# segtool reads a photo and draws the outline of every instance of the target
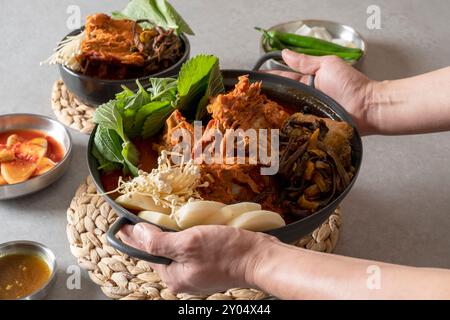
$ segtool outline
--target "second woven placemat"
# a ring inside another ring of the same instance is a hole
[[[86,134],[90,134],[95,126],[92,119],[95,109],[95,108],[82,102],[69,91],[62,80],[55,81],[52,91],[52,96],[51,100],[52,104],[52,108],[58,120],[65,125]]]
[[[117,217],[116,213],[100,195],[91,195],[96,193],[96,187],[89,176],[84,183],[80,185],[67,211],[67,234],[72,254],[76,257],[79,265],[87,270],[92,281],[100,286],[105,295],[113,299],[140,300],[153,300],[157,299],[176,300],[208,299],[213,300],[235,300],[239,299],[252,300],[259,300],[269,297],[266,293],[254,289],[236,288],[206,296],[198,296],[181,293],[175,294],[171,292],[157,274],[150,266],[148,262],[132,258],[118,251],[107,244],[106,233]],[[341,210],[337,209],[323,224],[310,235],[298,241],[295,245],[312,250],[326,252],[332,252],[335,247],[339,237],[339,231],[341,224]]]

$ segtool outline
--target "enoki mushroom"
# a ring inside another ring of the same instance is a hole
[[[209,186],[207,182],[201,184],[201,178],[200,167],[191,160],[184,162],[181,154],[168,152],[164,150],[158,158],[158,167],[152,170],[150,173],[140,170],[138,176],[130,180],[126,180],[121,177],[119,178],[118,187],[114,190],[107,193],[108,194],[117,192],[121,194],[138,194],[152,198],[156,205],[171,209],[173,213],[181,206],[191,201],[202,199],[196,188]],[[176,156],[183,160],[179,164],[173,164],[171,160],[171,156]]]

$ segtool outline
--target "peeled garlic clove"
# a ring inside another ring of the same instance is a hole
[[[116,202],[122,206],[127,209],[139,211],[154,211],[166,214],[171,214],[171,208],[164,208],[160,206],[156,205],[152,197],[139,194],[135,193],[131,193],[122,195],[115,199]]]
[[[17,159],[16,160],[8,162],[1,163],[1,174],[5,181],[9,184],[13,184],[23,182],[29,179],[37,168],[37,163],[34,161],[29,161]]]
[[[259,232],[266,231],[278,228],[285,226],[285,222],[281,216],[277,213],[271,211],[261,210],[255,211],[247,212],[237,217],[229,222],[228,225],[233,227]]]
[[[261,205],[257,203],[247,202],[240,202],[242,203],[230,204],[232,205],[227,205],[220,209],[220,214],[225,217],[224,218],[226,222],[223,224],[225,224],[235,218],[244,213],[252,211],[262,210],[262,206]]]
[[[183,229],[189,228],[193,226],[206,224],[207,219],[211,216],[218,213],[221,208],[225,206],[225,204],[219,202],[213,201],[195,201],[186,204],[181,207],[175,214],[175,218],[178,225]]]
[[[137,215],[141,218],[156,225],[164,227],[170,229],[175,230],[179,230],[179,228],[176,222],[168,215],[163,213],[152,211],[142,211]]]
[[[55,162],[54,162],[50,159],[46,157],[43,157],[40,161],[37,166],[37,168],[34,173],[35,176],[38,176],[43,174],[51,170],[56,164]]]

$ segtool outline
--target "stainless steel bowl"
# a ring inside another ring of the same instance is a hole
[[[72,140],[69,131],[61,124],[55,120],[42,115],[30,114],[9,114],[5,115],[0,115],[0,132],[15,130],[38,130],[46,133],[60,143],[64,151],[64,157],[55,167],[46,173],[23,182],[15,184],[4,185],[0,186],[0,200],[9,199],[23,196],[40,190],[48,186],[53,183],[61,177],[69,167],[72,151]]]
[[[49,290],[54,283],[56,278],[56,271],[57,269],[56,258],[53,252],[45,246],[39,243],[31,241],[20,240],[18,241],[13,241],[0,244],[0,257],[3,256],[15,254],[32,254],[38,256],[46,262],[50,269],[51,274],[49,279],[43,287],[27,296],[20,298],[20,300],[38,300],[43,298],[47,295]]]
[[[294,32],[300,28],[304,23],[310,27],[325,27],[333,37],[348,41],[352,41],[355,45],[363,51],[363,55],[356,61],[350,63],[356,67],[357,67],[361,64],[364,58],[367,54],[367,43],[359,33],[352,27],[332,21],[307,19],[309,20],[300,20],[292,21],[276,25],[267,30],[275,30],[285,32]],[[286,70],[291,71],[291,69],[281,61],[272,59],[267,62],[267,67],[270,69]],[[264,42],[261,36],[260,45],[260,51],[262,55],[270,51],[270,48]]]

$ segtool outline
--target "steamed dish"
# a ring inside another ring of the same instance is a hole
[[[56,166],[58,162],[62,160],[64,153],[63,149],[57,141],[43,132],[32,130],[17,130],[0,133],[0,185],[20,183],[32,178],[46,173]]]
[[[225,92],[216,57],[201,55],[190,60],[182,68],[178,79],[151,80],[152,86],[148,89],[141,88],[135,93],[126,90],[118,94],[116,99],[99,107],[94,117],[98,125],[91,151],[98,161],[105,190],[121,205],[149,222],[174,230],[182,230],[193,226],[206,224],[225,225],[256,231],[266,231],[279,228],[312,214],[326,206],[343,192],[353,178],[350,141],[354,130],[349,124],[309,114],[295,113],[288,107],[268,97],[263,91],[261,82],[253,82],[245,75],[241,76],[232,90]],[[232,136],[233,132],[249,132],[254,129],[268,134],[257,136],[257,155],[264,153],[279,162],[279,169],[271,174],[261,174],[272,165],[252,152],[253,145],[251,136]],[[279,150],[271,149],[279,137]]]
[[[99,13],[88,16],[83,31],[77,35],[67,37],[61,42],[53,55],[46,61],[50,64],[62,64],[74,71],[89,76],[101,79],[117,80],[138,78],[160,72],[170,67],[180,60],[185,50],[184,45],[179,36],[181,32],[193,33],[184,21],[166,1],[141,1],[135,0],[130,2],[122,12],[116,12],[111,16],[103,13]]]
[[[80,53],[76,58],[79,64],[79,71],[83,74],[103,79],[122,79],[137,78],[164,70],[177,62],[183,54],[183,45],[179,37],[175,35],[173,29],[165,30],[160,27],[155,27],[144,30],[134,21],[126,19],[116,20],[104,14],[96,14],[88,17],[85,26],[85,35],[81,43]]]

